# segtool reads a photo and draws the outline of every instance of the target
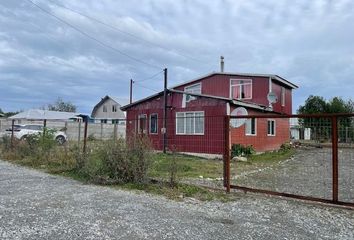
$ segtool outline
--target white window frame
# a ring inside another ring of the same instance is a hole
[[[137,130],[138,134],[146,134],[148,129],[147,130],[148,125],[147,127],[148,122],[147,124],[148,117],[147,119],[147,114],[139,114],[138,117],[138,125],[137,123],[138,128]],[[145,118],[146,120],[146,124],[145,122],[146,128],[146,132],[140,132],[140,120],[141,118]]]
[[[237,98],[237,100],[243,100],[252,99],[253,95],[253,79],[243,79],[235,78],[231,78],[230,81],[230,98],[233,99],[234,99],[232,93],[232,87],[244,85],[242,84],[232,84],[232,81],[250,81],[251,83],[250,82],[251,88],[251,93],[249,98]],[[240,95],[242,95],[241,92]]]
[[[202,90],[202,83],[200,82],[195,84],[194,84],[184,87],[184,92],[188,93],[201,94]],[[189,94],[184,94],[185,102],[187,103],[196,99],[196,97],[194,96],[189,96],[189,98],[187,101],[187,95]],[[199,89],[196,91],[189,91],[188,89],[195,87],[198,86],[199,86]]]
[[[286,94],[286,90],[285,87],[281,87],[281,106],[284,107],[285,106],[286,96],[285,98]]]
[[[248,136],[257,136],[257,120],[256,118],[250,118],[246,120],[245,127],[245,135]],[[255,127],[254,132],[256,133],[252,134],[252,123],[251,126],[251,133],[248,133],[247,130],[247,123],[249,120],[252,121],[252,119],[254,119],[255,123],[254,125]]]
[[[176,112],[176,116],[175,129],[176,129],[175,131],[176,135],[204,135],[205,133],[205,112],[203,111],[189,111],[187,112]],[[194,114],[193,119],[194,117],[194,125],[193,127],[194,133],[186,133],[186,118],[187,120],[186,114],[188,113],[192,113]],[[203,125],[203,132],[201,133],[195,133],[196,126],[195,122],[196,117],[195,116],[196,113],[202,113],[203,115],[203,120],[204,118]],[[184,128],[184,129],[183,133],[178,133],[178,119],[177,115],[179,114],[183,114]]]
[[[267,119],[267,136],[276,136],[276,123],[275,119]],[[268,130],[272,130],[270,129],[269,128],[269,122],[273,122],[274,123],[273,134]]]
[[[112,105],[112,112],[117,112],[118,108],[118,106],[116,105]]]
[[[202,83],[200,82],[198,83],[197,83],[184,87],[184,92],[190,93],[201,94],[202,90]],[[196,91],[189,91],[187,90],[194,87],[198,86],[199,86],[199,90],[195,92]]]
[[[151,115],[150,113],[149,120],[149,132],[150,134],[154,134],[154,135],[158,134],[159,130],[158,132],[158,113],[152,113]],[[151,120],[152,116],[156,116],[156,132],[151,132],[152,127],[151,123],[153,122]]]
[[[107,112],[107,106],[105,105],[103,105],[103,112]]]

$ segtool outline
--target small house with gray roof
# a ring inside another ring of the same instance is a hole
[[[111,124],[120,123],[125,123],[125,113],[120,109],[122,105],[127,104],[128,100],[121,98],[106,95],[106,96],[101,99],[95,106],[92,111],[91,115],[91,119],[92,117],[96,123],[113,123]]]

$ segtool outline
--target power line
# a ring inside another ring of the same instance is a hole
[[[77,27],[71,24],[57,16],[46,10],[31,0],[25,0],[27,1],[35,6],[47,14],[55,18],[59,21],[67,25],[80,33],[90,39],[96,42],[105,47],[114,51],[131,59],[135,61],[149,66],[155,68],[161,69],[162,68],[142,60],[141,60],[121,51],[120,50],[105,43],[96,38],[81,30]]]
[[[172,51],[177,54],[183,57],[188,58],[194,61],[201,63],[207,64],[206,62],[202,61],[185,54],[183,54],[175,50],[170,49],[153,42],[140,37],[128,32],[121,29],[117,27],[111,25],[96,18],[89,16],[78,11],[63,5],[59,4],[52,0],[47,0],[55,5],[68,10],[86,18],[92,21],[96,22],[105,26],[121,33],[129,36],[138,40],[142,41],[151,45],[167,51]]]
[[[150,90],[154,92],[158,92],[156,93],[162,92],[155,89],[148,87],[146,87],[146,86],[139,83],[134,83],[137,85],[143,88]]]
[[[147,78],[139,80],[134,80],[134,83],[138,83],[148,81],[146,80],[150,80],[161,74],[161,73],[165,71],[162,71],[164,70],[160,71],[157,73]]]

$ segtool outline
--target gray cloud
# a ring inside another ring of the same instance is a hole
[[[91,21],[45,0],[36,0],[37,4],[90,35],[118,50],[161,68],[168,67],[170,86],[218,70],[218,57],[223,54],[226,58],[226,70],[234,72],[274,73],[283,76],[301,87],[294,92],[294,109],[304,101],[309,94],[324,95],[327,99],[334,96],[351,97],[354,86],[353,76],[354,68],[352,23],[354,19],[354,2],[347,0],[338,1],[322,0],[309,1],[301,0],[288,2],[282,1],[233,1],[229,0],[211,1],[140,1],[136,0],[126,1],[103,0],[95,1],[63,0],[58,3],[103,21],[123,31],[128,32],[155,44],[151,45],[145,42]],[[91,40],[33,6],[27,1],[4,0],[0,2],[0,86],[1,92],[0,107],[7,111],[37,107],[52,102],[59,96],[78,105],[81,112],[89,112],[93,106],[102,96],[108,94],[128,98],[129,78],[137,80],[147,78],[160,70],[134,61]],[[162,73],[155,78],[141,83],[150,89],[135,85],[134,98],[142,98],[155,92],[149,89],[162,90]]]

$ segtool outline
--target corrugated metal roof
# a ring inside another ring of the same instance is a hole
[[[31,109],[17,114],[8,118],[13,119],[19,119],[38,120],[45,120],[43,119],[50,120],[68,120],[73,118],[77,118],[80,113],[66,112],[51,111],[47,110],[33,109]]]

